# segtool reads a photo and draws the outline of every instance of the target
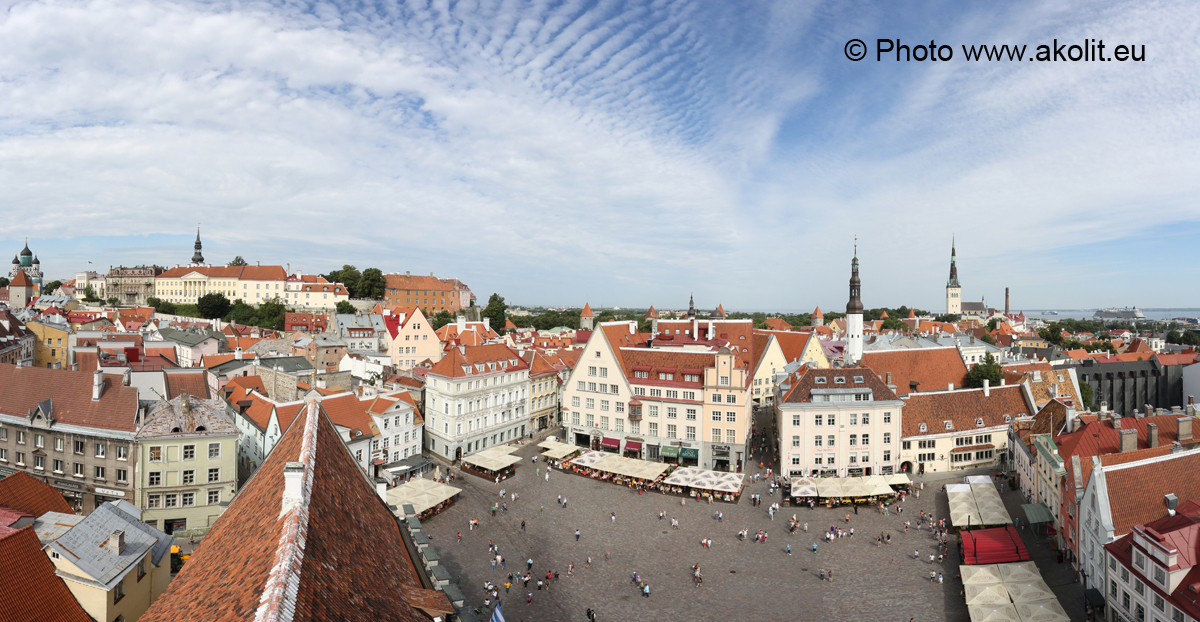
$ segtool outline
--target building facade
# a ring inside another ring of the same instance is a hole
[[[834,369],[813,369],[802,367],[796,372],[787,376],[777,391],[774,410],[779,437],[780,470],[794,476],[832,476],[836,477],[886,475],[898,472],[903,402],[871,370],[857,367]]]
[[[70,324],[65,322],[60,323],[47,321],[31,321],[26,325],[35,335],[34,366],[55,369],[61,369],[69,365],[71,359],[69,353],[72,331]]]
[[[108,296],[116,296],[119,300],[119,304],[130,306],[148,305],[148,299],[155,296],[157,276],[163,272],[163,268],[156,266],[148,266],[127,267],[121,266],[110,269],[109,273],[104,277],[105,285],[104,289]]]
[[[34,364],[37,338],[34,332],[30,329],[8,309],[0,309],[0,364],[30,366]]]
[[[500,344],[476,346],[459,346],[451,349],[426,375],[426,449],[448,459],[456,460],[487,447],[525,436],[529,431],[529,366],[508,346]]]
[[[418,307],[385,309],[383,320],[387,328],[387,343],[386,350],[391,360],[392,366],[398,370],[409,370],[426,360],[436,363],[443,355],[442,345],[426,316]]]
[[[529,378],[529,392],[530,430],[544,430],[560,425],[560,383],[559,368],[545,355],[534,350],[527,359],[530,365]]]
[[[227,416],[224,404],[218,399],[206,400],[185,393],[153,410],[137,434],[138,450],[138,491],[136,504],[142,511],[142,521],[177,537],[204,534],[220,515],[222,502],[229,502],[237,491],[239,430]]]
[[[40,261],[33,252],[28,248],[28,239],[25,246],[13,260],[9,278],[15,281],[19,272],[24,272],[33,285],[36,293],[40,293],[40,289],[42,282],[42,272],[40,266]]]
[[[1035,412],[1027,391],[1023,386],[990,387],[986,383],[983,388],[952,391],[912,393],[905,397],[905,415],[902,423],[901,470],[910,473],[931,473],[993,466],[1006,461],[1010,424],[1014,418],[1029,416]]]
[[[423,310],[426,316],[432,316],[443,310],[453,314],[472,305],[473,295],[468,287],[456,279],[444,279],[435,277],[432,273],[428,276],[413,275],[410,271],[403,274],[386,274],[385,303],[390,306],[417,307]]]

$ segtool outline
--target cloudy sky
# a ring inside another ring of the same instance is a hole
[[[844,306],[849,262],[857,234],[866,306],[941,307],[952,234],[956,237],[965,298],[999,303],[1008,285],[1016,307],[1200,306],[1195,245],[1200,226],[1199,12],[1191,1],[959,3],[580,1],[207,2],[57,1],[0,1],[0,247],[18,251],[27,235],[50,278],[118,264],[187,262],[198,223],[211,263],[235,256],[319,273],[346,263],[461,278],[483,299],[495,290],[513,303],[680,307],[693,290],[700,307],[793,310]],[[1055,40],[1146,45],[1146,62],[967,62],[959,45],[1013,43],[1034,46]],[[842,49],[850,38],[949,43],[957,53],[950,63],[849,62]]]

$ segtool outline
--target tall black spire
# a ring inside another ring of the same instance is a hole
[[[860,298],[861,290],[861,284],[859,276],[859,265],[856,250],[856,242],[855,245],[855,252],[852,261],[852,275],[849,282],[850,296],[846,309],[847,315],[863,313],[863,305]]]
[[[201,254],[202,245],[199,232],[199,228],[197,228],[197,234],[194,246],[195,252],[192,258],[192,264],[200,264],[204,263],[204,259],[202,253]]]
[[[956,254],[954,240],[952,236],[952,248],[950,272],[947,287],[952,287],[956,288],[960,287],[958,279],[956,263]]]
[[[690,294],[689,299],[689,303],[688,318],[694,318],[696,314],[694,303],[694,294]]]

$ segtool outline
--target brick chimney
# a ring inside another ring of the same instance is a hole
[[[1157,424],[1153,423],[1147,423],[1147,430],[1148,444],[1151,449],[1159,446],[1159,430]]]
[[[282,499],[281,515],[285,513],[303,500],[302,484],[305,467],[303,463],[299,462],[286,462],[284,469],[284,489]]]
[[[115,554],[119,555],[123,552],[125,543],[125,535],[123,530],[116,530],[108,537],[103,546],[104,549]]]
[[[885,384],[890,387],[894,389],[892,372],[888,371],[886,374]]]
[[[1177,440],[1181,442],[1192,440],[1192,427],[1193,417],[1181,417],[1177,419],[1178,429]]]
[[[1122,428],[1122,424],[1121,417],[1116,413],[1112,413],[1112,427],[1117,430],[1119,430]]]
[[[1122,429],[1120,432],[1120,452],[1123,453],[1134,451],[1137,449],[1137,429]]]

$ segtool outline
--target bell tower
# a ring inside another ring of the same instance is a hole
[[[952,237],[952,248],[950,270],[949,277],[946,288],[946,313],[957,315],[961,314],[961,287],[958,278],[956,262],[956,254],[954,241]]]

